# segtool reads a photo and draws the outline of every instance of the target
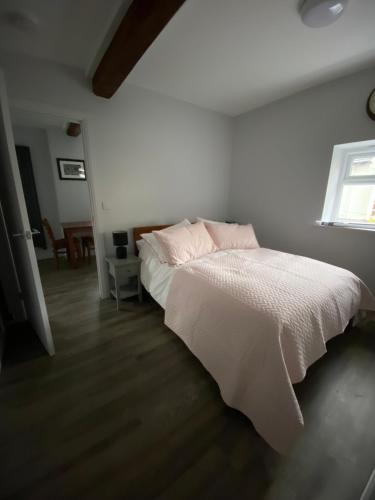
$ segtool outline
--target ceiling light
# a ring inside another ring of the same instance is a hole
[[[307,26],[316,28],[328,26],[336,21],[342,14],[347,4],[347,0],[304,0],[300,10],[300,14],[303,22]]]

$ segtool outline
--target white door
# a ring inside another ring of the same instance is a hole
[[[48,353],[52,356],[55,351],[44,297],[37,263],[22,185],[16,154],[7,96],[4,73],[0,70],[0,194],[3,204],[3,209],[14,259],[20,284],[27,317]]]

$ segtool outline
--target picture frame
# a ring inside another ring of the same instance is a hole
[[[59,176],[60,180],[64,180],[85,181],[86,179],[86,175],[85,164],[84,160],[65,158],[57,158],[57,163]]]

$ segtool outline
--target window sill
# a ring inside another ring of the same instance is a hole
[[[326,229],[328,228],[352,230],[371,232],[375,232],[375,225],[373,226],[368,227],[352,225],[348,224],[344,224],[329,222],[323,222],[319,220],[315,221],[316,226]]]

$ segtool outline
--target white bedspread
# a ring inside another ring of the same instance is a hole
[[[303,426],[303,418],[292,384],[301,381],[305,376],[307,368],[326,352],[325,344],[331,338],[343,332],[351,318],[361,309],[375,310],[375,300],[361,280],[349,271],[316,260],[261,248],[252,250],[239,250],[212,254],[175,270],[169,292],[166,307],[165,324],[181,338],[216,380],[224,400],[228,405],[241,411],[250,418],[258,432],[273,448],[282,453],[287,453]]]

